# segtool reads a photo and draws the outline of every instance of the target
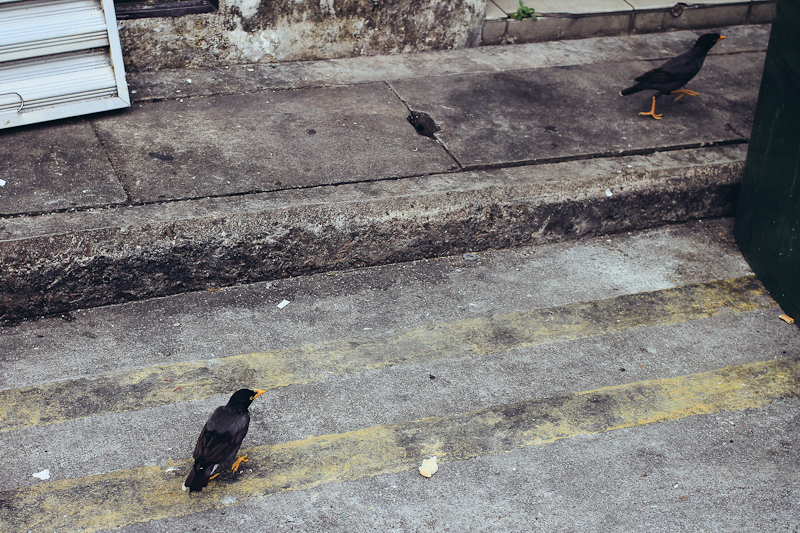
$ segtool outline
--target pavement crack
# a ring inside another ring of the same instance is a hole
[[[132,202],[131,192],[126,185],[119,170],[115,165],[113,159],[109,156],[109,151],[103,138],[99,133],[94,119],[87,119],[90,125],[94,134],[97,139],[112,170],[115,178],[124,192],[126,197],[126,202],[122,202],[125,204]]]
[[[433,135],[441,130],[440,126],[427,113],[413,110],[410,105],[399,93],[389,80],[384,82],[393,94],[405,105],[409,112],[407,119],[419,134],[433,138],[455,163],[457,171],[463,171],[465,167],[443,141],[440,136]],[[423,131],[421,132],[417,125],[422,127]]]

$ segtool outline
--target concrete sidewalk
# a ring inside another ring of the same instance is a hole
[[[0,133],[0,209],[0,363],[0,531],[43,532],[306,531],[310,532],[525,531],[798,531],[800,491],[800,335],[749,268],[733,240],[733,213],[769,28],[732,26],[691,85],[701,96],[658,102],[663,121],[636,115],[649,106],[649,95],[617,96],[636,74],[684,50],[697,36],[692,32],[369,58],[130,75],[136,103],[130,110]],[[224,474],[198,495],[181,491],[197,436],[209,413],[242,386],[267,390],[251,405],[252,420],[242,450],[250,459],[235,476]],[[428,112],[441,129],[433,138],[418,135],[406,119],[410,110]],[[439,458],[440,472],[426,479],[416,469],[431,456]]]
[[[800,518],[800,439],[797,432],[800,401],[800,333],[778,318],[782,312],[755,278],[732,240],[732,219],[716,219],[562,243],[446,257],[190,293],[77,311],[70,316],[24,321],[0,334],[0,440],[6,461],[0,462],[0,530],[8,532],[208,532],[295,531],[312,532],[643,531],[796,531]],[[252,421],[242,449],[251,458],[234,478],[225,475],[200,494],[182,492],[196,438],[209,413],[242,386],[268,390],[251,407]],[[422,460],[437,455],[441,470],[428,480],[416,472]]]
[[[0,187],[0,318],[10,320],[186,291],[289,276],[657,226],[666,223],[731,214],[745,153],[769,30],[769,26],[737,26],[720,30],[730,38],[716,46],[691,88],[702,93],[700,97],[660,101],[661,122],[636,115],[649,105],[649,95],[617,96],[635,76],[690,47],[699,32],[603,38],[395,56],[134,74],[128,78],[136,103],[128,110],[1,132]],[[435,139],[418,135],[406,119],[410,110],[428,112],[440,128]]]

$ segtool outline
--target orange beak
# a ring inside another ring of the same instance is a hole
[[[255,392],[256,394],[250,399],[253,400],[267,391],[263,390],[255,390]]]
[[[727,38],[726,36],[722,35],[717,39],[718,40],[715,42],[719,42],[719,41]]]

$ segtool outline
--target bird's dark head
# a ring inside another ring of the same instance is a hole
[[[716,43],[723,39],[726,39],[726,37],[717,33],[709,33],[703,35],[698,38],[694,46],[698,48],[706,50],[710,50]]]
[[[255,398],[256,398],[267,391],[261,390],[240,389],[232,395],[228,403],[230,405],[240,405],[246,407],[248,407]]]

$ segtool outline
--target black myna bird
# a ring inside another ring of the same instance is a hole
[[[676,101],[686,95],[694,96],[700,94],[690,90],[680,89],[699,72],[710,49],[719,41],[727,38],[717,33],[709,33],[699,37],[693,47],[688,51],[668,61],[659,67],[649,71],[634,80],[639,83],[621,91],[620,96],[626,96],[644,90],[654,90],[659,91],[653,96],[651,110],[647,112],[642,112],[638,115],[651,116],[656,119],[661,119],[662,115],[655,113],[656,98],[662,95],[680,93]]]
[[[206,486],[211,478],[216,476],[215,472],[219,466],[228,467],[234,474],[238,469],[241,463],[247,461],[247,455],[236,459],[237,454],[248,431],[250,419],[250,415],[248,409],[253,400],[266,391],[260,390],[241,389],[233,394],[226,405],[218,407],[212,414],[204,426],[199,437],[193,454],[194,464],[182,488],[191,492],[199,492]]]

